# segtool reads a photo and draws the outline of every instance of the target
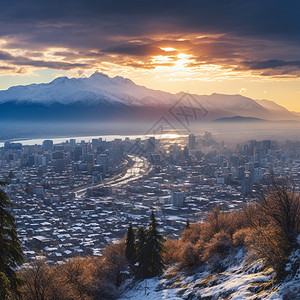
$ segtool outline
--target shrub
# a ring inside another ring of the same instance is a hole
[[[267,219],[280,229],[282,233],[289,242],[292,247],[296,245],[297,236],[300,230],[300,204],[299,195],[295,194],[295,187],[294,182],[287,179],[278,179],[271,175],[269,184],[267,188],[259,192],[258,197],[259,200],[257,204],[258,211],[260,212],[263,218]]]
[[[229,234],[224,232],[217,232],[213,237],[210,242],[209,242],[204,246],[204,250],[202,258],[203,261],[207,261],[211,258],[216,255],[223,255],[228,254],[232,246],[232,242],[231,238]]]
[[[108,281],[104,280],[101,280],[98,285],[96,290],[94,291],[94,295],[93,299],[117,299],[118,297],[118,292],[116,286],[112,283]]]
[[[284,275],[283,268],[287,258],[293,248],[297,247],[297,238],[300,228],[300,204],[299,195],[295,194],[295,184],[289,179],[276,179],[272,173],[265,189],[261,189],[257,195],[258,201],[253,205],[248,206],[244,209],[244,213],[247,220],[254,232],[250,238],[246,240],[250,245],[255,254],[264,259],[275,269],[279,278]]]
[[[72,291],[77,295],[79,299],[87,299],[87,297],[92,295],[96,287],[95,269],[95,265],[91,258],[87,258],[75,257],[64,264],[52,269],[55,273],[55,280],[62,282],[67,286],[69,286]]]
[[[228,213],[221,211],[220,207],[216,206],[211,212],[207,214],[205,225],[203,227],[203,232],[202,237],[205,242],[208,242],[213,236],[221,231],[225,232],[230,227],[231,221],[228,216]]]
[[[237,247],[245,246],[246,245],[245,240],[251,235],[252,237],[252,232],[250,228],[243,228],[241,229],[240,229],[236,232],[233,235],[233,245]]]
[[[199,239],[200,238],[203,227],[203,223],[192,223],[194,224],[190,224],[190,228],[185,229],[182,233],[181,236],[181,240],[184,242],[189,242],[193,244],[196,244]]]
[[[180,253],[184,244],[181,240],[178,240],[166,239],[164,243],[164,250],[165,248],[164,256],[164,261],[167,265],[168,264],[176,262],[179,262],[180,258]]]
[[[195,266],[199,261],[199,255],[197,251],[195,246],[191,243],[187,243],[182,250],[180,254],[180,262],[182,267],[190,268],[191,267]]]
[[[122,240],[118,243],[112,243],[107,246],[103,252],[103,258],[101,266],[102,270],[102,278],[114,284],[118,287],[122,282],[124,278],[124,271],[127,271],[128,267],[128,262],[125,256],[125,249],[126,245],[124,240]]]
[[[263,259],[276,270],[278,277],[281,278],[284,274],[283,269],[287,260],[290,246],[288,241],[282,231],[278,228],[272,224],[268,225],[270,226],[264,227],[256,228],[256,230],[252,230],[249,235],[246,236],[245,243],[249,245],[253,253],[258,257]]]
[[[23,282],[23,285],[21,289],[22,294],[24,299],[36,300],[45,299],[70,300],[69,299],[77,300],[81,299],[78,294],[75,293],[69,285],[64,282],[60,276],[56,273],[57,269],[53,267],[49,267],[45,262],[41,261],[36,261],[27,268],[22,270],[20,273],[20,276]]]

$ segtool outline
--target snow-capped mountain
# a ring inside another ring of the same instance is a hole
[[[180,107],[180,101],[187,95],[183,93],[173,94],[137,85],[132,80],[117,76],[113,78],[97,72],[87,78],[71,78],[63,77],[57,78],[50,83],[34,84],[23,86],[15,86],[0,92],[0,119],[32,119],[36,118],[57,119],[83,119],[94,120],[129,113],[130,117],[146,115],[156,115],[163,110],[167,111],[171,107],[177,103]],[[300,118],[272,101],[262,100],[258,101],[239,95],[231,95],[215,94],[202,96],[190,95],[199,106],[206,110],[205,120],[212,120],[220,118],[237,116],[258,118],[269,120],[295,120]]]
[[[25,86],[15,86],[4,91],[0,91],[0,103],[11,101],[25,102],[23,101],[45,104],[51,104],[55,102],[65,105],[79,101],[91,103],[92,102],[96,103],[101,101],[113,103],[114,102],[130,106],[163,104],[165,100],[171,100],[174,96],[171,94],[159,91],[151,90],[145,87],[136,85],[130,80],[119,76],[111,78],[106,75],[96,72],[88,78],[75,78],[59,77],[49,83],[37,84],[33,84]],[[153,102],[148,103],[151,97]],[[160,102],[156,103],[158,98]]]

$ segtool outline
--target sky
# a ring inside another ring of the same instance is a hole
[[[59,76],[78,77],[88,76],[97,71],[113,76],[121,76],[129,78],[138,84],[152,88],[176,93],[181,91],[200,94],[222,93],[227,94],[239,94],[256,99],[269,99],[294,111],[300,111],[300,1],[296,0],[205,0],[184,1],[172,0],[148,1],[142,0],[118,1],[110,0],[49,0],[0,0],[0,89],[6,89],[13,85],[48,82]]]

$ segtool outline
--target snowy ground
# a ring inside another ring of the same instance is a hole
[[[262,261],[258,261],[250,263],[246,261],[244,252],[240,251],[231,257],[230,261],[226,261],[227,267],[225,271],[216,274],[209,272],[208,266],[199,268],[188,272],[179,271],[174,267],[169,268],[161,278],[154,278],[134,283],[128,281],[124,287],[124,292],[119,299],[123,300],[128,299],[134,299],[143,300],[150,299],[152,300],[165,299],[175,300],[180,299],[212,299],[210,300],[225,299],[239,300],[246,299],[268,299],[272,300],[279,299],[290,299],[295,300],[300,299],[300,272],[299,267],[300,251],[299,249],[291,255],[291,264],[287,265],[287,269],[292,270],[291,275],[286,281],[279,285],[273,283],[274,271],[270,268],[266,268]]]

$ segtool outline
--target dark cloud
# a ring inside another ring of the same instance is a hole
[[[4,61],[4,62],[12,64],[15,66],[30,66],[46,68],[60,69],[65,70],[69,70],[75,68],[86,68],[90,67],[90,65],[85,63],[73,63],[57,61],[35,60],[22,56],[14,56],[9,53],[5,51],[0,51],[0,61]],[[7,70],[11,69],[11,67],[3,66],[2,69],[7,68]]]
[[[54,61],[32,60],[27,58],[21,57],[23,58],[18,58],[13,61],[14,66],[15,65],[22,66],[29,66],[45,68],[68,70],[76,68],[89,68],[90,66],[89,64],[81,63],[71,63],[56,61]]]
[[[8,70],[12,71],[10,70],[15,70],[15,68],[14,67],[4,66],[0,66],[0,70],[8,71]]]
[[[54,0],[50,1],[30,0],[25,1],[3,0],[0,5],[0,18],[2,25],[0,29],[0,35],[19,34],[25,34],[28,41],[44,43],[51,43],[87,46],[104,46],[103,42],[112,41],[111,37],[121,37],[146,36],[150,34],[199,33],[223,33],[243,36],[260,37],[272,39],[300,39],[300,2],[296,0],[281,1],[277,0],[259,0],[245,1],[235,0],[185,1],[171,0],[157,1],[133,0],[129,1],[119,0],[106,1],[86,0]]]
[[[126,55],[141,56],[162,55],[167,53],[165,51],[158,47],[150,44],[146,44],[128,43],[130,44],[125,44],[116,46],[103,50],[103,52],[111,53],[124,54]]]
[[[167,54],[161,48],[172,47],[194,56],[194,64],[213,63],[230,66],[242,70],[266,70],[270,68],[282,73],[284,68],[287,73],[299,67],[300,55],[300,0],[254,0],[250,1],[232,0],[188,0],[184,1],[180,0],[133,0],[129,1],[119,0],[58,0],[47,1],[33,0],[0,0],[0,38],[7,40],[0,52],[0,61],[9,61],[17,66],[23,65],[64,69],[95,67],[100,61],[112,61],[112,54],[117,56],[115,63],[140,67],[151,68],[155,67],[150,60],[150,56]],[[61,47],[69,51],[56,51],[53,56],[63,56],[63,62],[44,60],[40,53],[50,47]],[[27,51],[27,58],[16,58],[4,49],[22,49]],[[79,58],[91,59],[89,63],[78,63]],[[143,63],[130,59],[124,59],[124,57],[138,57]],[[275,72],[265,72],[271,75]]]
[[[246,61],[242,63],[247,69],[256,70],[269,69],[273,69],[287,67],[296,67],[300,69],[300,60],[298,61],[291,61],[273,60],[267,60],[263,61]]]
[[[4,60],[2,61],[8,60],[10,60],[14,57],[12,55],[4,51],[1,51],[0,49],[0,60]]]

